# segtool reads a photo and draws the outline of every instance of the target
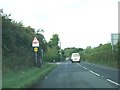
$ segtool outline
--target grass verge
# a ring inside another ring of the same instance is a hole
[[[8,74],[3,76],[3,85],[2,83],[3,87],[4,88],[30,88],[28,87],[36,83],[37,83],[38,79],[39,79],[43,78],[47,73],[48,75],[48,71],[49,72],[57,66],[58,65],[48,64],[48,63],[44,65],[40,68],[34,67],[27,70],[20,71],[16,73],[15,72],[9,73]]]
[[[103,60],[99,61],[88,61],[88,62],[96,64],[105,66],[113,68],[120,69],[120,68],[117,61],[106,61]]]

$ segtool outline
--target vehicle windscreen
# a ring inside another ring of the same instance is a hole
[[[81,55],[77,54],[74,54],[71,56],[75,57],[79,57]]]

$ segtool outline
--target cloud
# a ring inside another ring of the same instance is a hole
[[[117,6],[118,0],[5,0],[1,2],[0,5],[4,10],[5,12],[10,13],[12,14],[11,18],[16,19],[14,20],[21,21],[21,19],[26,26],[30,25],[32,27],[36,29],[43,28],[45,31],[45,33],[44,33],[47,40],[48,42],[52,35],[56,33],[60,35],[59,36],[61,40],[62,48],[69,47],[81,47],[85,48],[87,46],[93,46],[93,47],[98,45],[101,43],[106,43],[111,40],[110,35],[112,33],[117,33],[118,31],[118,8]]]

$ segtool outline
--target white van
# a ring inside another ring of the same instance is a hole
[[[72,53],[71,58],[72,63],[75,62],[79,62],[80,64],[80,54],[78,53]]]

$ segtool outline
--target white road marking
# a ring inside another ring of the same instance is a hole
[[[85,66],[84,69],[87,69]]]
[[[100,77],[100,75],[103,79],[104,76],[102,76],[95,72],[87,68],[82,66],[83,65],[77,64],[79,66],[87,70],[96,75]],[[120,84],[109,79],[105,79],[108,81],[118,86],[120,86]]]
[[[91,73],[96,75],[97,76],[101,76],[99,74],[87,68],[82,66],[83,65],[77,64],[79,66],[91,72]]]
[[[76,65],[80,66],[82,65],[78,64]]]
[[[109,79],[105,79],[108,81],[118,86],[120,86],[120,84],[113,81]]]
[[[91,70],[89,70],[89,71],[97,76],[101,76],[99,74]]]
[[[103,78],[105,76],[100,76]]]
[[[88,68],[84,67],[79,64],[76,64],[79,66],[87,70],[90,70]]]
[[[60,64],[58,61],[56,64]]]
[[[109,79],[105,79],[108,81],[118,86],[120,86],[120,84],[113,81]]]

